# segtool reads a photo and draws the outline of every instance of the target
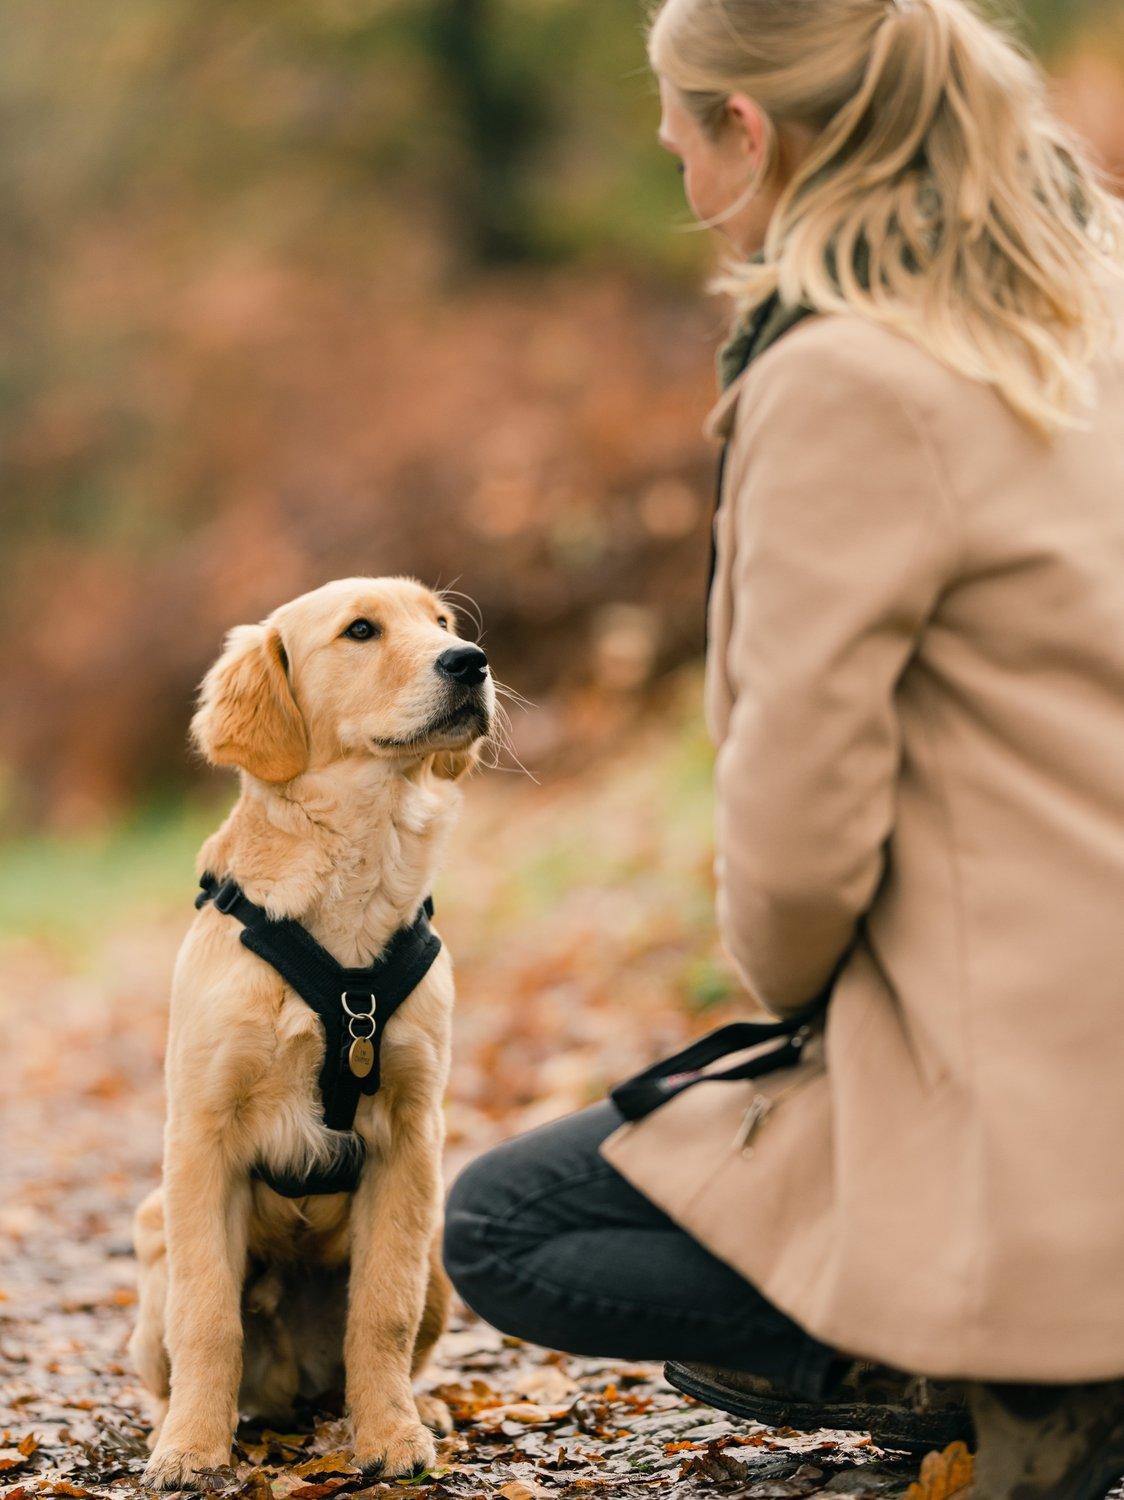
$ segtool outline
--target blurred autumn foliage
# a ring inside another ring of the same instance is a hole
[[[559,701],[578,706],[584,741],[596,738],[599,704],[637,703],[661,674],[700,651],[712,458],[698,432],[713,391],[711,357],[725,314],[699,292],[708,253],[700,235],[686,233],[678,175],[653,142],[657,109],[644,61],[641,8],[631,0],[121,0],[76,7],[59,0],[10,0],[0,15],[0,109],[6,144],[0,175],[0,265],[6,278],[0,412],[4,483],[0,604],[0,818],[11,828],[84,826],[131,801],[181,787],[192,771],[182,745],[191,692],[226,628],[334,575],[403,571],[469,592],[482,607],[497,673],[545,706],[522,722],[519,750],[533,758],[560,749]],[[1117,0],[1034,0],[1020,18],[1055,67],[1062,105],[1111,167],[1124,167],[1124,18]]]

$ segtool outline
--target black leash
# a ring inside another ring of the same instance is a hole
[[[317,1083],[333,1149],[331,1161],[303,1176],[276,1172],[259,1163],[252,1174],[285,1197],[352,1191],[357,1186],[365,1157],[364,1141],[352,1129],[360,1097],[377,1093],[381,1083],[380,1052],[386,1023],[427,974],[442,945],[428,922],[434,908],[428,897],[411,925],[398,929],[372,964],[364,968],[344,968],[294,919],[274,919],[247,897],[234,879],[221,881],[209,873],[202,877],[196,908],[211,902],[218,911],[242,923],[241,943],[275,969],[317,1015],[325,1031],[325,1051]]]
[[[758,1078],[783,1068],[794,1067],[800,1062],[803,1049],[812,1029],[806,1020],[769,1023],[732,1023],[709,1034],[679,1052],[660,1061],[613,1089],[609,1096],[627,1121],[635,1121],[643,1118],[681,1093],[701,1082],[726,1082]],[[706,1071],[710,1066],[725,1057],[751,1048],[757,1049],[748,1060],[721,1071]],[[765,1051],[761,1044],[777,1041],[777,1046]]]

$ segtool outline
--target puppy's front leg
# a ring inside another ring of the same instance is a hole
[[[144,1476],[147,1486],[168,1489],[200,1488],[199,1477],[229,1462],[242,1360],[241,1293],[245,1272],[250,1183],[226,1162],[220,1142],[187,1123],[167,1136],[164,1193],[169,1275],[164,1333],[172,1368],[168,1411]]]
[[[369,1163],[353,1203],[349,1303],[345,1347],[347,1392],[357,1464],[390,1477],[432,1466],[436,1458],[435,1440],[420,1420],[411,1385],[412,1355],[425,1301],[430,1245],[437,1223],[440,1204],[440,1129],[436,1106],[392,1116],[390,1145],[383,1158]]]

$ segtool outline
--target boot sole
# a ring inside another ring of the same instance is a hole
[[[797,1399],[760,1396],[714,1381],[703,1379],[678,1362],[668,1362],[664,1368],[664,1380],[680,1392],[733,1415],[772,1428],[788,1427],[798,1431],[839,1430],[867,1433],[879,1447],[923,1455],[957,1441],[975,1446],[975,1432],[968,1410],[937,1413],[917,1413],[904,1406],[858,1403],[811,1402]]]

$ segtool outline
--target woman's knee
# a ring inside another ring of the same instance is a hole
[[[498,1148],[484,1153],[467,1164],[455,1178],[448,1194],[446,1217],[479,1216],[494,1218],[501,1212],[502,1177],[495,1160],[503,1148]]]
[[[596,1146],[608,1131],[599,1106],[497,1146],[466,1166],[453,1184],[446,1206],[443,1251],[446,1269],[456,1289],[471,1308],[499,1327],[520,1297],[519,1287],[533,1281],[524,1262],[534,1261],[541,1246],[557,1237],[561,1227],[551,1202],[571,1181],[584,1179],[592,1166],[601,1167]]]
[[[527,1161],[526,1137],[517,1137],[487,1151],[464,1167],[456,1178],[448,1195],[446,1212],[447,1242],[458,1240],[465,1232],[472,1240],[484,1226],[496,1226],[519,1215],[522,1203],[535,1189],[537,1182],[534,1164]]]
[[[443,1244],[443,1257],[446,1270],[456,1290],[472,1309],[494,1325],[500,1323],[496,1298],[503,1279],[500,1243],[504,1236],[504,1225],[514,1207],[509,1176],[503,1165],[504,1151],[502,1147],[486,1153],[465,1167],[454,1182],[446,1204]]]

